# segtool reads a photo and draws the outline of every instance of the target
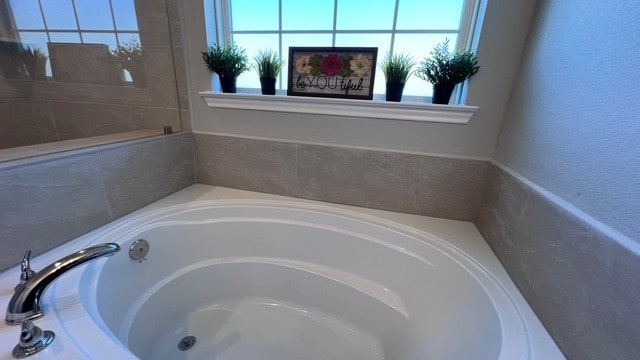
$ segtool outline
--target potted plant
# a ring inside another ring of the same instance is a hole
[[[128,71],[131,76],[133,83],[136,88],[141,88],[146,87],[146,76],[144,71],[142,53],[142,49],[139,43],[134,39],[119,46],[113,53],[122,69]]]
[[[447,38],[443,43],[436,46],[431,53],[431,58],[426,58],[421,62],[419,67],[416,71],[416,76],[433,84],[433,92],[432,103],[437,104],[448,104],[455,85],[469,78],[478,72],[477,58],[474,54],[467,50],[453,54],[449,52],[449,41]]]
[[[31,48],[28,46],[21,50],[20,55],[21,59],[24,64],[26,69],[30,76],[32,80],[42,81],[46,80],[46,65],[47,57],[43,51],[38,48]]]
[[[254,59],[256,66],[256,70],[259,76],[261,85],[261,90],[263,95],[275,95],[276,90],[275,89],[276,80],[282,69],[284,62],[278,57],[276,53],[268,49],[258,51],[257,55]]]
[[[232,43],[224,46],[216,45],[211,46],[208,50],[202,53],[203,59],[209,70],[217,74],[220,80],[223,93],[236,93],[236,80],[238,76],[249,69],[248,58],[244,49]]]
[[[388,53],[380,64],[380,67],[383,71],[386,82],[386,100],[398,102],[401,100],[404,87],[409,77],[413,73],[412,69],[415,64],[412,57],[404,54],[396,54]]]

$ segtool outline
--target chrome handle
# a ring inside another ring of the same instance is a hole
[[[26,282],[33,277],[37,273],[31,269],[30,264],[31,250],[26,251],[21,263],[21,271],[19,284],[14,287],[15,291],[18,291],[22,287],[23,287]]]
[[[20,283],[24,283],[29,280],[29,279],[35,275],[35,271],[31,269],[30,264],[31,250],[27,250],[22,260],[21,265],[21,270]]]

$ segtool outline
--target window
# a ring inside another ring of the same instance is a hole
[[[342,46],[377,47],[379,62],[388,52],[409,54],[418,62],[430,54],[432,48],[447,38],[460,50],[470,45],[470,31],[478,0],[320,0],[305,2],[294,0],[204,0],[208,43],[226,43],[232,41],[246,49],[251,60],[260,49],[270,48],[278,52],[280,57],[287,62],[289,46]],[[404,95],[431,96],[431,85],[413,75],[405,87]],[[238,78],[238,88],[259,88],[259,80],[254,72],[247,72]],[[373,92],[383,94],[385,90],[384,76],[378,68]],[[287,88],[286,76],[280,76],[278,87],[282,90]]]
[[[108,45],[110,50],[115,50],[119,45],[132,41],[140,42],[134,0],[6,0],[8,4],[8,10],[14,38],[26,45],[38,48],[48,56],[48,43],[79,43],[104,44]],[[47,75],[51,76],[51,67],[48,61],[47,68]]]

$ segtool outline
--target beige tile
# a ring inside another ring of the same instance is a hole
[[[68,102],[51,102],[50,105],[54,118],[59,137],[62,140],[75,139],[85,137],[119,133],[120,132],[125,132],[139,129],[138,125],[132,122],[129,107],[101,104],[74,103]]]
[[[173,54],[175,66],[176,79],[178,98],[180,109],[188,110],[189,108],[188,86],[187,81],[187,76],[185,64],[185,55],[182,47],[173,47]]]
[[[418,214],[467,221],[473,221],[480,200],[489,162],[484,161],[428,156],[421,156],[421,162],[419,166],[422,172],[418,187]]]
[[[0,149],[57,141],[56,131],[51,116],[50,110],[47,102],[39,101],[29,101],[28,100],[0,100]]]
[[[170,25],[171,39],[171,46],[182,46],[183,44],[182,34],[181,21],[179,14],[178,4],[178,0],[166,0],[168,12],[168,16]]]
[[[519,181],[494,165],[490,165],[481,200],[474,222],[479,231],[491,247],[500,261],[505,264],[511,249],[512,243],[523,215],[525,206],[530,193],[529,189]]]
[[[147,90],[152,98],[154,106],[168,108],[178,108],[178,93],[176,85],[176,79],[174,69],[174,61],[172,51],[170,47],[152,47],[148,46],[143,48],[144,67],[146,72],[147,82]]]
[[[117,218],[129,213],[190,185],[195,182],[192,134],[182,134],[156,138],[146,143],[127,145],[98,155],[113,217]]]
[[[139,31],[142,46],[171,46],[171,40],[169,30],[169,21],[167,11],[167,5],[165,0],[136,0],[135,5]]]
[[[0,171],[0,243],[3,250],[0,254],[0,270],[17,264],[26,250],[31,249],[37,255],[102,225],[110,221],[110,212],[96,156],[80,156]]]
[[[298,161],[298,178],[296,196],[325,201],[401,212],[416,213],[418,204],[418,183],[421,173],[419,156],[406,154],[326,146],[300,144],[299,148]]]
[[[294,195],[296,183],[296,145],[292,144],[244,138],[199,134],[194,134],[196,153],[196,169],[198,182],[202,183],[275,194]]]
[[[189,110],[181,110],[180,113],[181,125],[182,131],[188,132],[192,132],[191,119],[191,114]]]
[[[640,348],[640,276],[640,256],[618,242],[536,192],[531,192],[506,265],[510,275],[563,352],[571,359],[636,359]]]
[[[181,132],[180,113],[177,109],[165,109],[141,107],[131,107],[131,118],[138,128],[151,129],[155,129],[162,133],[163,126],[168,125],[172,126],[174,132]]]

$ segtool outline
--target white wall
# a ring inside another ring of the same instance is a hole
[[[424,123],[378,119],[351,118],[237,110],[215,110],[208,108],[198,95],[199,91],[209,90],[209,74],[201,59],[200,52],[206,48],[202,0],[188,0],[183,2],[190,80],[190,97],[193,130],[197,132],[208,132],[318,143],[400,150],[481,158],[491,157],[525,42],[536,0],[487,0],[486,14],[477,52],[482,69],[471,79],[467,104],[478,105],[480,109],[467,125]]]
[[[591,0],[540,0],[536,12],[520,71],[514,87],[495,154],[497,160],[579,208],[593,217],[640,242],[640,65],[639,61],[640,51],[640,2],[633,0],[599,1]]]

